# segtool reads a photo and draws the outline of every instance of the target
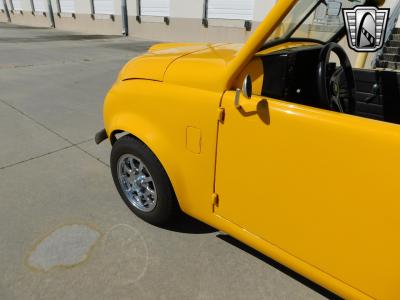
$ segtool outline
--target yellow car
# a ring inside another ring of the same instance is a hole
[[[345,52],[337,43],[345,34],[341,9],[367,3],[363,1],[332,1],[341,3],[340,10],[330,9],[329,2],[314,0],[280,0],[245,44],[161,44],[151,47],[147,53],[128,62],[104,101],[104,129],[95,136],[97,144],[108,138],[112,144],[111,169],[115,184],[122,198],[135,214],[153,224],[162,224],[170,220],[180,210],[238,239],[346,299],[400,299],[400,125],[400,74],[395,72],[353,69]],[[329,56],[336,53],[338,64],[332,63]]]

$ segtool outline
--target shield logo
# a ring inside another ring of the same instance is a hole
[[[387,22],[390,11],[390,9],[379,9],[375,7],[365,6],[358,6],[352,9],[343,9],[343,14],[347,30],[347,35],[349,47],[358,52],[374,52],[382,48],[385,38]]]

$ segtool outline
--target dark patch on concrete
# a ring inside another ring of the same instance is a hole
[[[110,48],[115,49],[128,51],[133,52],[131,51],[138,52],[145,52],[153,45],[159,43],[154,41],[151,42],[147,41],[143,41],[139,42],[137,41],[133,41],[129,43],[114,43],[116,44],[110,43],[102,45],[101,46],[105,48]]]
[[[28,259],[29,266],[37,270],[48,271],[55,267],[72,267],[77,265],[87,259],[89,251],[100,236],[100,233],[86,225],[74,224],[64,226],[54,231],[35,246]]]
[[[31,26],[21,25],[6,23],[0,23],[1,27],[2,28],[19,29],[31,29],[38,30],[36,29],[43,30],[47,30],[52,28],[48,27],[35,27]]]
[[[47,38],[48,37],[43,37],[41,38],[46,38],[49,40],[89,40],[106,39],[110,39],[119,38],[122,36],[116,35],[51,35],[51,37]]]

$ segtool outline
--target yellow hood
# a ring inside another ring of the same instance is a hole
[[[151,47],[146,54],[135,58],[130,61],[124,66],[119,75],[119,80],[136,79],[145,79],[150,80],[163,81],[165,73],[168,68],[175,60],[188,54],[215,46],[207,43],[165,43],[163,44],[157,44]]]
[[[122,70],[119,77],[120,80],[135,79],[143,79],[167,82],[173,84],[209,90],[220,90],[223,86],[223,81],[230,63],[236,58],[243,44],[213,44],[200,43],[196,44],[159,44],[151,47],[145,55],[132,59]],[[270,48],[260,52],[256,55],[262,56],[277,51],[289,48],[314,45],[314,43],[306,42],[288,42]]]

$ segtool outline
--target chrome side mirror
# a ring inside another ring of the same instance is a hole
[[[236,91],[235,102],[235,106],[238,110],[241,106],[240,101],[240,99],[241,94],[248,99],[250,99],[252,96],[252,81],[250,75],[247,75],[244,80],[243,83],[242,90],[238,89]]]
[[[252,97],[252,81],[250,75],[247,75],[244,80],[242,88],[242,92],[245,97],[249,99]]]

